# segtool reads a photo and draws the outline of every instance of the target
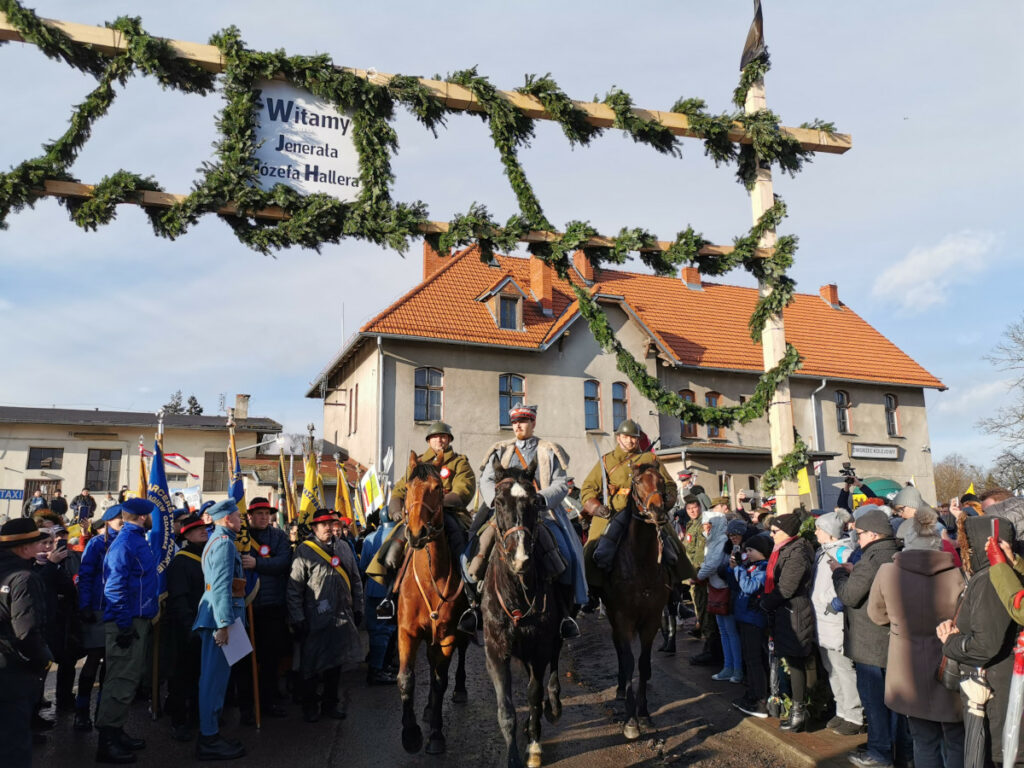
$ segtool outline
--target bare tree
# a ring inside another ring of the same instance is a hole
[[[994,416],[981,420],[978,425],[987,432],[1006,440],[1006,448],[997,460],[997,465],[1002,473],[1007,473],[1011,477],[1024,477],[1024,315],[1020,320],[1008,326],[1003,335],[1004,341],[997,345],[985,358],[1000,370],[1012,372],[1015,377],[1011,385],[1012,400],[1009,405],[999,408]]]
[[[179,389],[170,396],[170,400],[167,403],[163,405],[163,409],[166,414],[184,414],[186,411],[183,401],[182,391]]]
[[[981,468],[970,462],[960,454],[954,453],[945,457],[934,465],[933,471],[938,505],[944,503],[954,496],[961,497],[972,483],[980,483],[986,475]]]

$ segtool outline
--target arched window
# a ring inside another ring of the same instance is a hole
[[[684,420],[680,420],[681,433],[681,437],[686,438],[697,438],[697,424],[687,422]],[[684,389],[679,391],[680,398],[687,402],[691,403],[695,402],[695,395],[693,391],[688,389]]]
[[[628,386],[623,382],[616,382],[612,384],[613,406],[613,421],[612,428],[617,429],[620,423],[629,417]]]
[[[601,428],[600,409],[600,384],[595,380],[585,380],[584,385],[585,430],[597,430]]]
[[[721,399],[721,395],[713,390],[705,394],[705,402],[706,406],[715,408],[719,407]],[[713,439],[725,439],[725,428],[723,427],[708,425],[708,438]]]
[[[525,378],[515,374],[504,374],[499,376],[499,425],[504,426],[510,426],[509,412],[511,408],[524,403],[525,399]]]
[[[835,395],[837,426],[839,433],[851,433],[851,428],[850,408],[851,406],[849,393],[842,390],[836,390]]]
[[[442,419],[443,387],[443,371],[435,368],[424,367],[415,369],[414,384],[414,420],[419,421],[433,421]]]
[[[898,408],[898,399],[896,395],[886,393],[884,397],[885,403],[885,411],[887,434],[890,436],[900,436],[900,428]]]

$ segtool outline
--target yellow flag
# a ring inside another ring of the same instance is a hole
[[[965,495],[969,495],[968,494],[972,495],[976,494],[973,482],[972,481],[965,493]]]
[[[139,472],[137,496],[143,499],[147,498],[148,490],[149,486],[148,475],[144,456],[140,454],[139,461]]]
[[[317,496],[319,487],[319,478],[316,466],[316,458],[311,454],[305,458],[304,467],[303,489],[298,509],[298,524],[303,525],[308,525],[319,505]]]
[[[807,468],[803,467],[798,472],[798,493],[801,495],[810,495],[811,493],[810,485],[808,475]]]

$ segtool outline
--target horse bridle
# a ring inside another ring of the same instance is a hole
[[[412,540],[409,525],[409,516],[410,510],[408,496],[403,507],[403,522],[406,526],[405,537],[410,547],[414,549],[421,549],[431,542],[435,540],[444,532],[443,517],[441,525],[436,525],[423,519],[421,514],[422,527],[425,533],[419,540],[418,544],[414,544]],[[432,506],[420,500],[419,507],[420,511],[426,510],[429,514],[430,520],[436,515],[440,508],[440,504]]]
[[[633,513],[636,518],[646,523],[654,525],[660,525],[650,511],[650,503],[654,496],[659,496],[658,502],[663,504],[663,493],[656,488],[644,498],[639,497],[635,483],[633,483],[631,489],[631,495],[638,512]]]
[[[533,546],[533,532],[524,525],[515,525],[504,531],[498,527],[495,517],[489,522],[500,538],[500,546],[497,547],[499,558],[506,567],[508,566],[508,557],[507,540],[512,534],[519,533],[523,535],[523,546],[528,552],[532,552]],[[530,603],[525,613],[516,608],[510,611],[502,598],[500,589],[495,589],[495,594],[503,611],[513,623],[513,627],[517,627],[519,622],[537,612],[536,597],[531,600],[528,596],[528,592],[523,575],[513,573],[520,586],[523,596]],[[500,481],[496,486],[496,490],[504,484],[512,485],[516,482],[511,478]],[[546,611],[546,592],[541,611]]]

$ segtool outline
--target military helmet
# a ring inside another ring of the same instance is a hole
[[[642,432],[638,424],[634,421],[630,419],[626,419],[620,423],[615,432],[616,435],[623,435],[635,437],[641,437]]]
[[[447,435],[453,440],[453,434],[450,425],[442,421],[439,420],[432,423],[427,431],[425,440],[429,440],[432,436],[441,435]]]

